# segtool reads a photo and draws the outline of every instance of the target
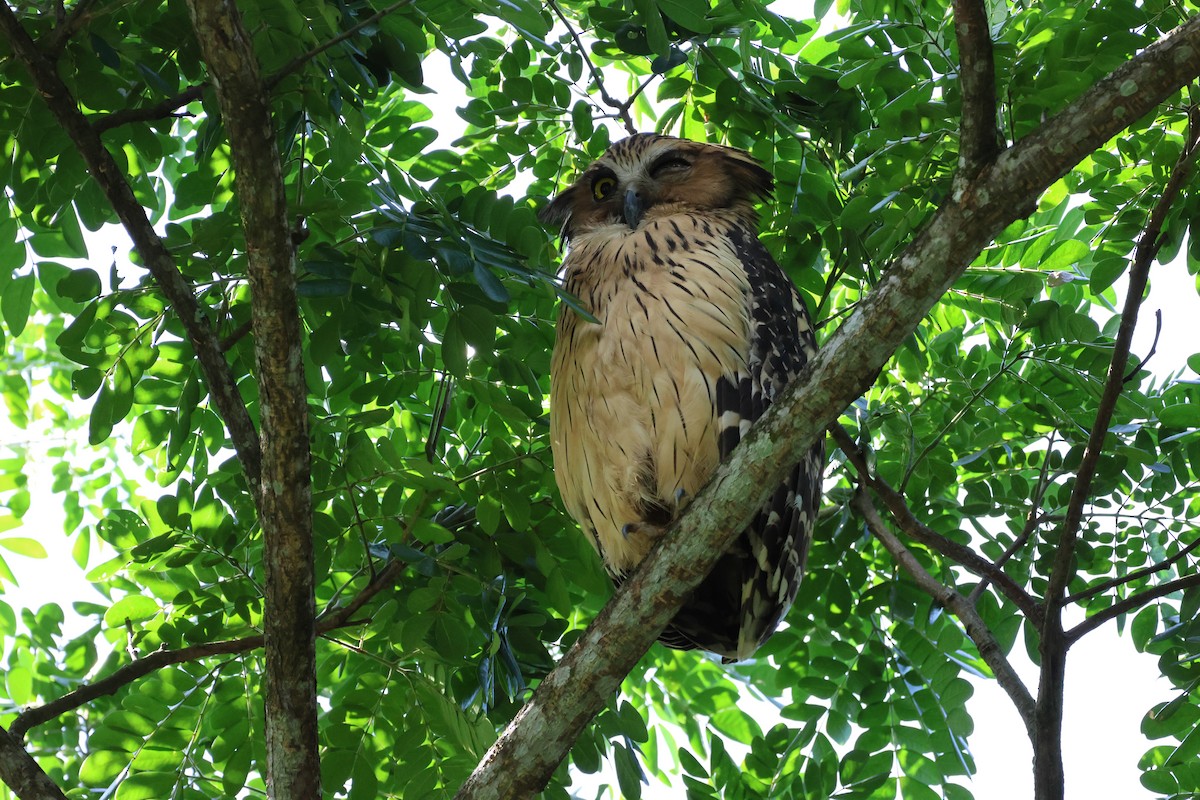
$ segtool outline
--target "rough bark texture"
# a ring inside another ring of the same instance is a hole
[[[315,666],[315,616],[310,469],[306,387],[303,373],[302,332],[297,303],[294,249],[287,220],[287,207],[270,109],[251,41],[234,3],[220,0],[189,0],[188,9],[218,98],[231,149],[247,251],[261,412],[262,474],[259,508],[264,537],[265,597],[264,624],[266,675],[266,742],[269,797],[291,800],[317,799],[321,796],[318,747]]]
[[[531,698],[459,791],[457,799],[525,798],[542,788],[584,726],[608,698],[723,551],[791,465],[873,380],[890,356],[972,260],[1006,226],[1031,212],[1040,194],[1086,156],[1200,74],[1200,18],[1193,18],[1104,79],[1037,131],[1011,148],[958,189],[884,276],[882,281],[831,339],[810,366],[769,410],[632,578],[627,582]]]
[[[188,282],[180,273],[173,258],[155,231],[119,167],[103,144],[97,131],[91,127],[53,65],[29,36],[6,3],[0,2],[0,31],[8,41],[15,57],[28,71],[38,92],[78,149],[92,176],[100,186],[128,233],[139,255],[181,321],[203,372],[213,404],[225,422],[239,460],[252,487],[256,487],[259,479],[259,443],[258,436],[211,325]]]
[[[66,796],[24,748],[19,740],[0,727],[0,776],[7,787],[21,800],[66,800]]]

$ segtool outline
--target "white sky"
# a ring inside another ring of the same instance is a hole
[[[1141,800],[1155,796],[1140,785],[1137,760],[1152,745],[1139,734],[1140,720],[1153,704],[1172,698],[1171,686],[1159,677],[1154,657],[1135,653],[1130,642],[1115,635],[1115,625],[1110,624],[1085,638],[1071,650],[1068,666],[1064,740],[1068,800],[1089,800],[1096,797]],[[70,541],[62,532],[62,508],[49,490],[51,461],[33,446],[28,475],[35,498],[24,527],[7,534],[38,538],[51,554],[41,562],[4,552],[21,585],[3,588],[3,600],[16,608],[36,608],[47,602],[57,602],[67,614],[67,631],[77,633],[87,625],[74,617],[69,604],[78,600],[102,601],[69,556]],[[970,743],[979,771],[969,786],[978,800],[1006,800],[1032,796],[1031,749],[1020,721],[1005,693],[993,682],[973,680],[976,691],[968,706],[976,724]],[[1153,311],[1163,309],[1163,329],[1156,356],[1149,366],[1160,377],[1186,370],[1186,358],[1200,348],[1194,321],[1200,318],[1200,297],[1182,262],[1156,266],[1133,352],[1145,354],[1153,334]],[[454,139],[453,97],[445,94],[448,104],[435,111],[442,147]],[[1036,670],[1017,653],[1013,662],[1036,695]],[[102,275],[108,267],[110,251],[107,240],[90,247]],[[29,432],[14,431],[0,414],[0,441],[29,440]],[[683,791],[662,790],[656,783],[645,792],[648,798],[683,798]],[[808,2],[796,0],[801,9],[775,9],[801,17]],[[426,76],[450,74],[427,62]],[[94,552],[89,567],[107,558]],[[1123,293],[1126,280],[1122,279],[1116,286]],[[427,103],[437,95],[421,98]]]

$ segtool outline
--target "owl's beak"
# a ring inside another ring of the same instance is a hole
[[[623,211],[624,222],[631,228],[636,229],[645,212],[645,206],[640,191],[634,187],[625,192]]]

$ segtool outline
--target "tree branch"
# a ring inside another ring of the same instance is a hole
[[[888,528],[861,487],[851,503],[864,519],[872,533],[884,546],[896,561],[914,580],[920,588],[959,619],[984,660],[988,664],[1002,689],[1009,695],[1025,726],[1031,741],[1035,738],[1034,699],[1011,665],[999,643],[973,606],[963,595],[935,579]]]
[[[19,739],[0,727],[0,773],[6,786],[21,800],[67,800],[66,796],[22,745]]]
[[[120,219],[145,265],[180,319],[205,377],[213,404],[224,420],[239,460],[253,491],[258,487],[260,469],[258,436],[205,310],[198,302],[190,286],[180,273],[171,255],[154,229],[117,164],[80,111],[77,104],[49,61],[20,24],[6,2],[0,2],[0,30],[12,49],[14,57],[27,69],[38,92],[78,149],[92,176],[98,183]]]
[[[229,140],[247,254],[257,374],[261,400],[262,464],[259,509],[264,545],[265,599],[264,606],[266,773],[269,797],[293,800],[315,800],[321,796],[316,697],[314,576],[311,479],[306,381],[304,373],[303,334],[297,301],[295,251],[288,222],[287,204],[268,93],[260,74],[256,54],[236,6],[227,0],[188,0],[187,4],[201,52],[214,85]]]
[[[1200,547],[1200,537],[1199,537],[1174,555],[1168,558],[1120,577],[1116,577],[1066,597],[1063,603],[1076,603],[1107,591],[1111,589],[1143,578],[1168,568]]]
[[[9,733],[19,741],[29,730],[54,718],[84,705],[99,697],[113,694],[125,686],[153,672],[168,666],[220,655],[228,655],[248,652],[263,646],[264,638],[261,634],[224,641],[200,644],[174,650],[160,649],[121,667],[106,677],[78,688],[42,705],[27,709],[18,715],[9,728]],[[317,633],[324,634],[334,630],[359,624],[353,617],[379,592],[394,585],[404,570],[404,562],[392,561],[383,569],[347,604],[321,618],[316,625]]]
[[[951,540],[920,522],[908,507],[905,497],[871,471],[863,453],[843,426],[836,423],[829,427],[829,431],[838,445],[846,455],[862,481],[879,496],[900,528],[910,538],[938,552],[984,579],[989,580],[1032,621],[1041,618],[1041,608],[1034,599],[1010,578],[1001,568],[980,556],[972,549]]]
[[[1153,208],[1135,251],[1125,303],[1095,420],[1071,492],[1045,597],[1046,615],[1058,613],[1066,587],[1071,577],[1075,543],[1082,523],[1084,507],[1087,503],[1114,411],[1124,385],[1130,349],[1139,311],[1145,293],[1150,268],[1162,245],[1161,231],[1172,205],[1179,194],[1190,172],[1196,154],[1200,127],[1196,122],[1197,110],[1190,109],[1187,140],[1160,197]]]
[[[1136,248],[1120,324],[1094,422],[1074,482],[1056,547],[1044,598],[1044,617],[1040,626],[1041,677],[1037,702],[1037,737],[1034,741],[1034,787],[1036,800],[1055,800],[1062,797],[1064,784],[1061,742],[1066,653],[1073,640],[1062,629],[1062,611],[1065,591],[1075,572],[1075,549],[1084,514],[1111,422],[1124,385],[1131,344],[1151,265],[1161,246],[1161,228],[1190,170],[1200,132],[1193,109],[1190,114],[1187,141],[1164,190],[1155,205]],[[1087,631],[1076,628],[1076,638]]]
[[[986,6],[983,0],[953,0],[954,23],[959,55],[959,85],[962,96],[959,151],[959,170],[955,180],[962,181],[973,179],[983,167],[993,162],[1000,151],[995,84],[995,67]]]
[[[945,203],[797,379],[776,400],[641,565],[539,687],[459,791],[458,800],[528,797],[543,787],[584,726],[618,688],[623,679],[783,477],[848,405],[869,387],[890,356],[975,257],[1005,227],[1033,210],[1038,196],[1086,156],[1200,74],[1200,17],[1190,19],[1095,85],[1036,132],[1011,147]]]
[[[627,132],[631,135],[636,134],[638,131],[629,112],[633,101],[637,97],[636,92],[626,104],[618,101],[609,94],[604,84],[603,77],[592,60],[578,33],[554,0],[547,0],[548,5],[565,27],[589,70],[601,99],[604,104],[616,110],[617,117],[621,119]],[[639,90],[644,89],[644,84]]]
[[[1086,619],[1064,634],[1068,646],[1074,643],[1088,633],[1120,615],[1137,610],[1155,600],[1178,591],[1200,586],[1200,572],[1176,579],[1128,597]]]
[[[377,22],[384,17],[403,7],[411,4],[413,0],[398,0],[398,1],[366,18],[345,31],[320,45],[297,57],[265,79],[265,87],[268,91],[272,90],[285,78],[325,51],[356,35],[367,27]]]
[[[92,127],[98,135],[109,130],[129,123],[154,121],[168,117],[175,117],[178,110],[200,99],[208,83],[195,84],[175,95],[148,106],[126,109],[102,116],[93,118]]]
[[[92,19],[91,10],[99,0],[78,0],[70,13],[63,19],[47,34],[40,39],[39,45],[46,54],[48,59],[52,61],[56,60],[69,40],[85,25]]]

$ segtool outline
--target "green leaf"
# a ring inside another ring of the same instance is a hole
[[[13,278],[4,288],[0,296],[0,312],[3,316],[6,325],[13,336],[19,336],[24,330],[31,310],[35,279],[34,275],[30,274]]]
[[[1166,406],[1158,414],[1159,421],[1164,427],[1177,428],[1185,428],[1200,427],[1200,404],[1184,403],[1179,403]]]
[[[27,557],[41,559],[47,558],[47,553],[43,545],[35,539],[18,537],[0,539],[0,546],[10,551]]]
[[[158,603],[151,598],[140,595],[128,595],[112,605],[104,614],[105,624],[110,627],[123,627],[127,620],[134,622],[150,619],[160,613],[161,609]]]

